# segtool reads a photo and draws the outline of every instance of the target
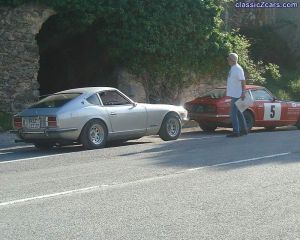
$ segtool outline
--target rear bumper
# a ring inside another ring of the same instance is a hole
[[[193,120],[199,122],[206,122],[223,123],[229,123],[230,121],[230,115],[213,114],[207,113],[189,113],[188,117],[189,117],[190,120]]]
[[[204,113],[206,114],[200,113],[189,113],[188,116],[190,119],[195,118],[211,119],[213,119],[218,118],[216,119],[223,118],[230,118],[230,115],[213,114],[208,114]]]
[[[26,142],[31,142],[41,140],[46,140],[63,139],[67,139],[71,140],[76,138],[77,134],[73,134],[79,130],[76,128],[58,128],[50,129],[49,128],[45,129],[33,130],[27,129],[23,129],[11,130],[10,133],[16,134],[19,138]]]

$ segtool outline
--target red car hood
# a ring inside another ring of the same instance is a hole
[[[204,97],[206,98],[197,98],[193,100],[186,103],[187,105],[200,104],[217,104],[223,102],[227,101],[225,100],[230,100],[230,97],[214,98],[208,98]]]

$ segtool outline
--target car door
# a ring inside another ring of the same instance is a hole
[[[108,91],[103,91],[99,93],[100,98],[104,107],[108,113],[112,129],[114,133],[125,134],[133,134],[137,133],[138,134],[146,132],[147,114],[145,107],[136,103],[131,102],[128,98],[119,92],[115,90],[106,90]]]
[[[275,126],[280,125],[283,121],[285,114],[286,116],[287,108],[286,103],[281,101],[275,100],[275,99],[270,92],[263,88],[259,89],[251,90],[251,93],[255,102],[254,101],[254,105],[256,116],[256,120],[257,126]]]
[[[300,104],[295,102],[292,102],[288,101],[287,103],[286,101],[287,109],[287,116],[286,118],[289,124],[293,124],[297,123],[297,122],[300,118]]]

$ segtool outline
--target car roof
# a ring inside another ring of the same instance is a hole
[[[256,89],[260,89],[265,88],[263,86],[253,85],[246,85],[245,88],[247,90]],[[228,87],[224,86],[222,87],[218,87],[215,89],[225,89]]]
[[[57,93],[55,94],[68,93],[94,93],[107,90],[117,90],[117,89],[109,87],[87,87],[85,88],[80,88],[65,90]]]

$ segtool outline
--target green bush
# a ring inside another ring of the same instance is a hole
[[[279,69],[279,67],[275,65],[271,64],[269,64],[266,68],[264,74],[263,74],[266,78],[266,84],[263,85],[273,92],[279,99],[285,100],[289,100],[300,101],[300,72],[297,70],[290,69],[286,69],[282,68],[280,74]]]
[[[12,129],[12,115],[8,113],[2,112],[0,110],[0,131],[3,130],[1,131],[5,130],[4,131]]]
[[[300,75],[297,71],[296,78],[291,80],[288,86],[289,90],[289,91],[291,95],[292,100],[299,101],[300,101]]]

